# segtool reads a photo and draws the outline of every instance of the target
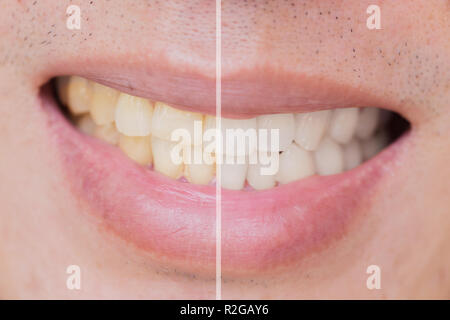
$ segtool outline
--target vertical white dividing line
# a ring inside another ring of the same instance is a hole
[[[218,134],[216,137],[216,151],[222,149],[221,126],[221,0],[216,0],[216,129]],[[222,290],[221,253],[221,175],[221,166],[216,158],[216,300],[221,300],[222,296]],[[219,154],[217,151],[216,156]]]

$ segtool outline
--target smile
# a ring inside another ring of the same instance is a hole
[[[215,186],[216,162],[196,164],[174,163],[170,153],[176,144],[171,138],[172,131],[182,128],[194,137],[195,124],[201,124],[202,133],[215,126],[217,120],[212,112],[156,100],[144,95],[134,95],[87,77],[58,77],[55,82],[56,98],[49,86],[42,87],[42,104],[50,118],[50,127],[55,137],[71,190],[80,198],[83,208],[109,231],[149,254],[153,261],[190,273],[198,273],[212,276],[215,264]],[[261,168],[271,163],[249,162],[252,155],[268,151],[263,143],[247,149],[241,155],[244,162],[220,163],[222,175],[222,268],[224,276],[265,273],[280,268],[291,268],[294,262],[340,238],[363,211],[369,198],[395,164],[394,159],[401,156],[409,134],[393,135],[390,128],[400,117],[392,112],[379,108],[362,106],[355,100],[355,107],[331,108],[301,108],[296,112],[254,114],[250,108],[238,115],[231,107],[221,121],[223,133],[228,129],[278,130],[277,171],[270,174],[261,174]],[[196,143],[194,138],[187,147],[194,154],[197,149],[203,154],[207,144]],[[213,159],[218,156],[211,147]],[[225,146],[223,157],[228,156]]]

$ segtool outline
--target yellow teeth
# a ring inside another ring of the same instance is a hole
[[[144,166],[153,166],[153,170],[173,179],[185,178],[189,183],[207,185],[215,181],[216,165],[220,165],[222,188],[241,191],[247,184],[255,190],[265,190],[314,175],[330,175],[353,169],[379,152],[388,144],[387,134],[383,127],[389,114],[376,108],[344,108],[297,114],[292,113],[263,115],[248,119],[221,119],[223,146],[217,155],[211,134],[216,132],[216,120],[214,116],[180,110],[165,103],[152,101],[127,94],[77,76],[58,78],[56,83],[60,101],[68,107],[79,130],[118,148],[129,158]],[[180,132],[189,136],[187,140],[172,140]],[[235,145],[242,141],[246,143],[242,149]],[[254,144],[250,143],[254,136],[258,139]]]

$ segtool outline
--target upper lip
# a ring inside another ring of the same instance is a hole
[[[48,105],[52,103],[44,95],[43,104],[51,118],[49,129],[55,134],[71,191],[86,203],[89,211],[101,218],[102,222],[124,239],[131,241],[160,259],[188,271],[211,271],[215,263],[215,209],[214,188],[185,184],[160,177],[157,173],[149,172],[137,167],[112,148],[80,135],[64,123]],[[392,147],[355,170],[329,177],[313,177],[262,192],[251,193],[223,191],[222,206],[222,271],[227,274],[265,271],[276,266],[286,266],[342,234],[347,229],[354,216],[363,211],[370,189],[375,188],[385,172],[394,162],[390,160],[399,153],[401,143],[396,143],[397,147]],[[286,74],[270,77],[270,70],[262,77],[261,70],[225,75],[222,84],[222,115],[234,117],[249,116],[262,113],[305,112],[328,108],[369,105],[376,105],[377,100],[362,89],[339,84],[323,77],[312,78],[304,75]],[[47,70],[42,79],[57,75],[76,74],[132,94],[170,103],[183,108],[211,114],[215,114],[215,79],[186,68],[179,72],[151,63],[142,68],[89,61],[79,73],[81,62],[57,63]]]

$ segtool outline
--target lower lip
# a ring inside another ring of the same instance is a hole
[[[187,273],[197,273],[214,274],[216,259],[216,207],[215,188],[211,186],[198,186],[170,179],[135,164],[116,148],[80,133],[68,123],[57,109],[49,90],[44,90],[42,97],[42,106],[49,116],[49,127],[56,146],[61,155],[61,161],[71,191],[86,207],[87,212],[97,217],[96,221],[124,240],[133,244],[149,253],[152,259]],[[370,190],[380,186],[386,172],[391,170],[396,158],[408,139],[404,136],[374,158],[353,170],[333,176],[315,176],[265,191],[222,191],[221,268],[224,276],[230,275],[263,273],[281,267],[288,267],[303,258],[332,244],[349,231],[349,227],[358,215],[368,210],[370,197],[374,195]]]

